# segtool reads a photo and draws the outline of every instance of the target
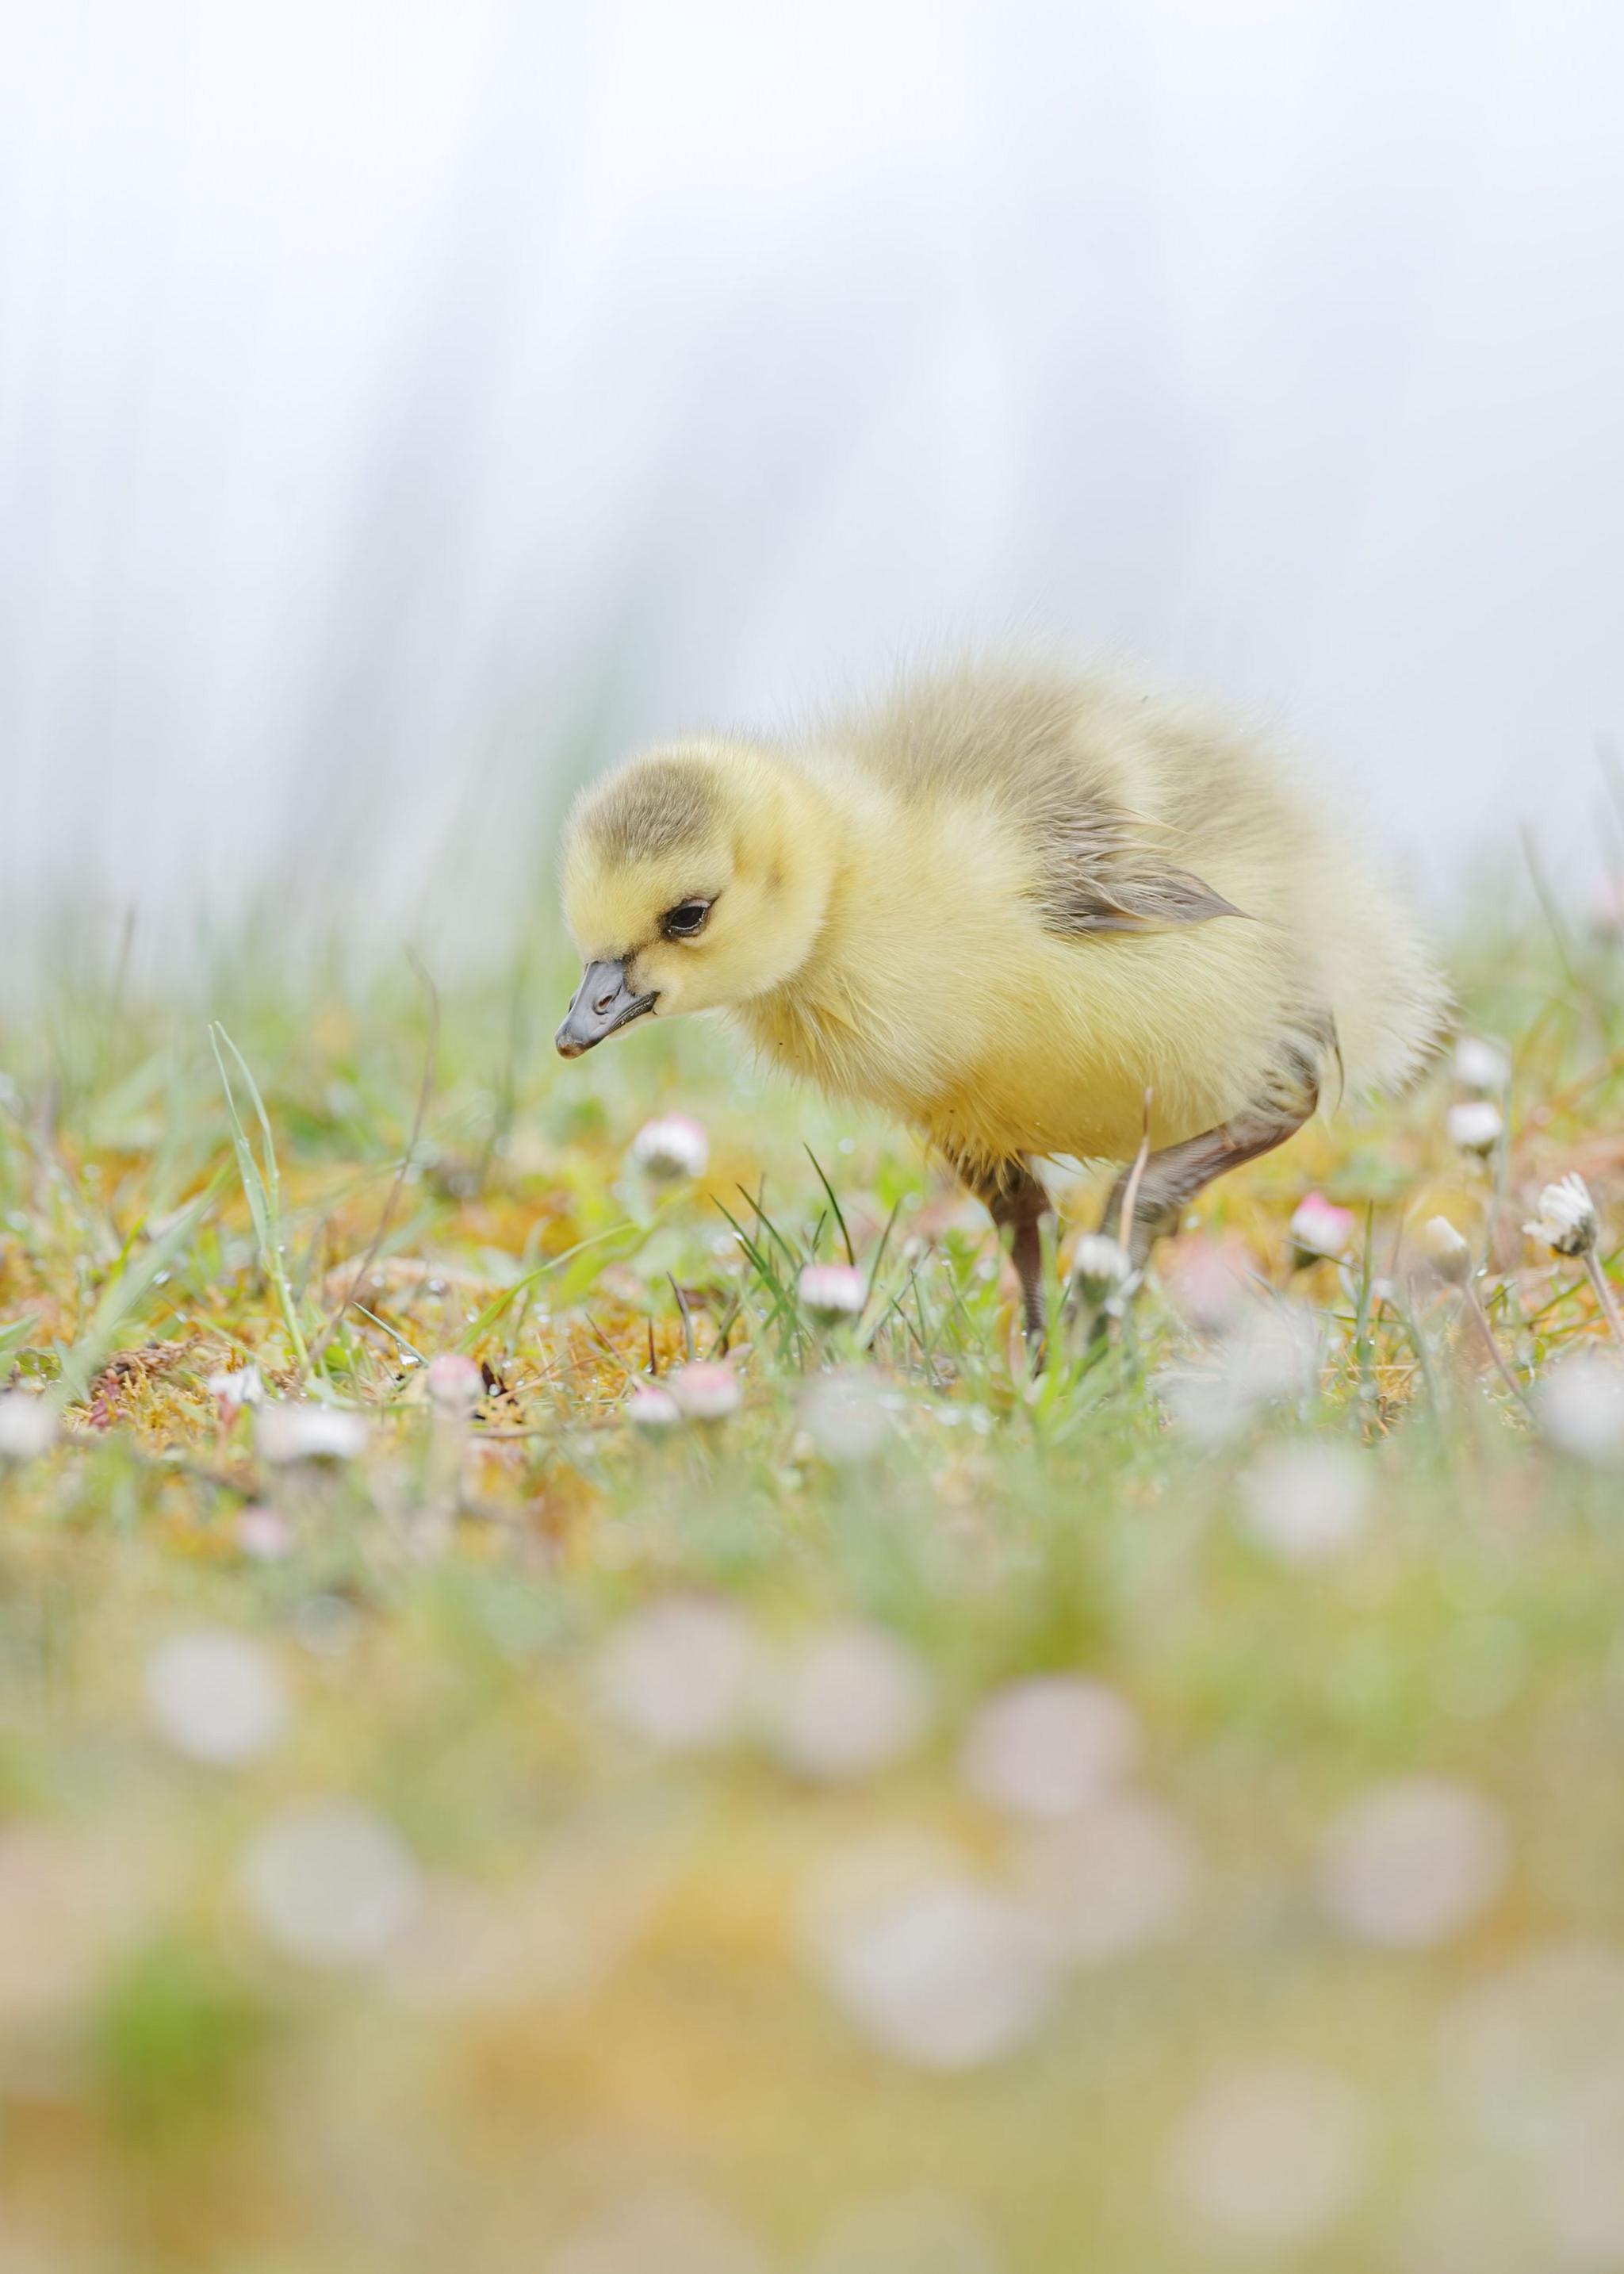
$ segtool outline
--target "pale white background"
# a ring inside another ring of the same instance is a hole
[[[1143,661],[1259,706],[1350,782],[1434,891],[1541,816],[1565,889],[1587,892],[1602,873],[1597,734],[1624,721],[1624,9],[1610,0],[917,0],[917,4],[632,0],[0,0],[0,888],[12,914],[63,884],[175,929],[203,899],[229,913],[257,888],[318,906],[335,889],[385,925],[469,910],[471,937],[549,885],[548,809],[567,780],[640,733],[785,714],[928,642],[1020,631]]]

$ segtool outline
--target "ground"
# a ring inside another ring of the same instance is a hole
[[[1451,1143],[1449,1063],[1402,1103],[1344,1110],[1213,1193],[1103,1338],[1068,1318],[1034,1380],[989,1226],[899,1133],[756,1079],[718,1032],[642,1030],[568,1067],[548,1047],[567,974],[541,950],[497,983],[219,975],[208,994],[79,983],[0,1029],[0,2269],[331,2274],[457,2265],[582,2274],[1016,2274],[1275,2263],[1423,2274],[1624,2266],[1624,1538],[1609,1324],[1593,1277],[1522,1232],[1546,1182],[1576,1170],[1599,1204],[1604,1271],[1624,1211],[1624,1033],[1613,944],[1545,937],[1459,950],[1464,1028],[1509,1047],[1503,1134],[1482,1157]],[[709,1162],[660,1178],[628,1149],[652,1115],[701,1124]],[[814,1320],[798,1288],[802,1263],[847,1259],[862,1276],[859,1319]],[[1465,1295],[1425,1269],[1420,1227],[1446,1214],[1482,1266]],[[1056,1289],[1099,1186],[1064,1178]],[[1343,1209],[1306,1260],[1288,1226],[1310,1191]]]

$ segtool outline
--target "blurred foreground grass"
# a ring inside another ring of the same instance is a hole
[[[456,2265],[565,2274],[991,2274],[1267,2263],[1423,2274],[1624,2266],[1624,1429],[1593,1286],[1521,1231],[1545,1182],[1575,1169],[1624,1225],[1624,1033],[1612,951],[1509,942],[1465,956],[1466,1027],[1510,1047],[1504,1138],[1482,1159],[1450,1143],[1447,1068],[1399,1108],[1344,1113],[1214,1194],[1101,1355],[1073,1334],[1030,1389],[989,1227],[897,1133],[756,1082],[719,1035],[653,1028],[567,1068],[547,1046],[568,975],[545,955],[496,986],[432,1005],[425,986],[225,984],[200,1007],[82,988],[0,1035],[0,2268],[305,2274]],[[1451,1290],[1411,1269],[1417,1226],[1441,1211],[1470,1239],[1511,1394]],[[703,1125],[709,1166],[659,1184],[627,1160],[639,1125],[670,1110]],[[636,1381],[680,1370],[691,1351],[742,1391],[736,1412],[672,1422]],[[847,1236],[868,1291],[861,1323],[818,1327],[796,1294],[803,1261],[842,1260]],[[1295,1261],[1288,1222],[1310,1188],[1349,1210],[1342,1261]],[[1096,1200],[1087,1179],[1066,1182],[1064,1253]]]

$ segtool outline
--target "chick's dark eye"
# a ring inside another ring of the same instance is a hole
[[[682,903],[667,911],[662,920],[662,930],[667,938],[692,937],[701,930],[710,912],[710,902],[700,900],[692,900]]]

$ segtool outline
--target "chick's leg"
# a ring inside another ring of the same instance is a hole
[[[1212,1130],[1148,1156],[1139,1182],[1127,1244],[1134,1269],[1141,1268],[1156,1239],[1176,1229],[1185,1208],[1197,1193],[1221,1175],[1268,1152],[1289,1140],[1312,1116],[1318,1103],[1318,1080],[1314,1071],[1295,1063],[1257,1106]],[[1116,1237],[1131,1172],[1124,1171],[1117,1179],[1106,1205],[1101,1229]]]
[[[1011,1228],[1011,1259],[1021,1290],[1025,1329],[1028,1340],[1041,1350],[1046,1321],[1042,1278],[1041,1219],[1050,1209],[1049,1196],[1041,1181],[1024,1163],[1015,1159],[993,1168],[979,1167],[950,1154],[953,1168],[968,1188],[986,1205],[996,1226]]]

